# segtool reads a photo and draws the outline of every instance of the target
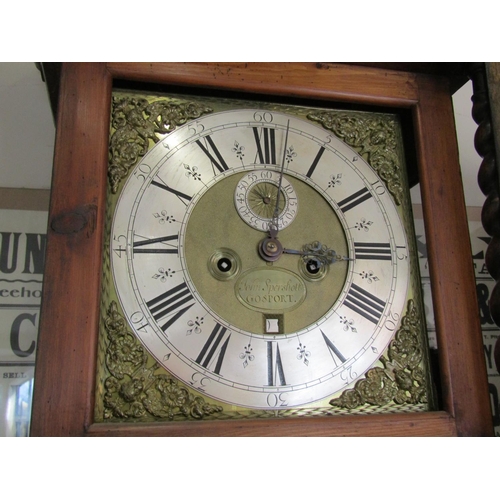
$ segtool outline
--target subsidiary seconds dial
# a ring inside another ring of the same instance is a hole
[[[259,169],[245,174],[238,183],[234,195],[234,200],[237,211],[242,220],[252,227],[261,231],[268,231],[277,205],[278,203],[278,230],[283,229],[293,222],[297,214],[298,204],[298,199],[292,184],[286,178],[282,178],[280,187],[280,172],[267,169]]]

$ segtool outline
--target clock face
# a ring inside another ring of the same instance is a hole
[[[153,148],[132,171],[118,199],[112,224],[111,265],[116,291],[128,323],[155,359],[178,379],[209,396],[230,404],[259,409],[270,409],[312,405],[344,389],[363,375],[380,357],[396,332],[405,307],[410,276],[407,239],[395,205],[384,184],[361,156],[324,129],[296,117],[277,112],[253,109],[241,109],[216,113],[194,120],[170,133]]]

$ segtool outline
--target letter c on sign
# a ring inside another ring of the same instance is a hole
[[[36,345],[35,341],[32,342],[29,348],[25,351],[22,350],[19,343],[20,329],[21,325],[24,320],[29,320],[35,327],[36,314],[23,313],[16,317],[12,325],[11,330],[10,339],[11,347],[15,355],[19,357],[27,357],[33,353]]]

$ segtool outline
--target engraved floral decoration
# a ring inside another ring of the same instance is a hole
[[[403,201],[403,188],[401,180],[401,168],[397,153],[396,124],[392,118],[379,115],[365,115],[361,113],[351,114],[339,112],[321,111],[315,111],[308,114],[308,118],[321,124],[350,146],[354,148],[362,155],[366,155],[367,160],[384,182],[398,205]]]
[[[360,218],[362,219],[355,224],[354,228],[358,230],[358,231],[363,230],[366,232],[368,232],[370,227],[373,223],[372,221],[368,221],[364,218]]]
[[[126,97],[114,96],[112,103],[111,125],[114,130],[110,138],[108,175],[112,192],[116,193],[120,183],[127,175],[131,168],[135,166],[140,158],[146,154],[151,144],[159,142],[162,136],[171,132],[191,119],[198,118],[203,114],[212,112],[212,108],[193,102],[178,103],[167,100],[157,100],[150,102],[147,99],[127,96]]]
[[[365,279],[368,284],[372,284],[375,281],[379,281],[379,278],[375,275],[373,271],[369,270],[367,271],[363,271],[360,273],[359,274],[364,281]]]
[[[132,418],[146,420],[164,419],[173,420],[179,418],[201,419],[214,413],[222,411],[222,407],[209,404],[200,396],[196,396],[175,379],[166,374],[156,372],[160,366],[155,361],[149,366],[149,357],[139,342],[127,329],[125,320],[118,312],[116,303],[112,301],[108,309],[104,323],[104,327],[107,334],[106,366],[110,374],[104,382],[104,419],[128,419]]]
[[[157,219],[160,224],[165,224],[167,221],[169,224],[176,221],[176,220],[172,215],[168,215],[167,211],[162,209],[161,213],[154,213],[153,216]]]
[[[201,175],[198,171],[198,167],[196,166],[192,166],[192,167],[186,164],[183,164],[184,168],[186,171],[186,176],[195,180],[201,181]]]
[[[188,328],[186,332],[187,336],[193,334],[191,333],[200,334],[202,331],[201,327],[204,321],[204,317],[200,317],[196,316],[195,320],[189,320],[187,323],[190,328],[189,329]]]
[[[293,146],[290,146],[286,151],[286,161],[289,166],[290,162],[293,162],[293,157],[294,159],[297,155],[297,153],[295,151]]]
[[[338,185],[341,185],[342,183],[341,181],[342,177],[342,173],[338,173],[330,176],[330,181],[328,182],[328,186],[329,188],[333,188]]]
[[[154,279],[160,279],[161,283],[165,283],[168,278],[171,278],[176,271],[172,271],[170,268],[166,269],[162,267],[160,268],[159,268],[157,273],[156,273],[151,277]]]
[[[244,352],[240,353],[239,358],[243,360],[243,367],[245,368],[248,366],[249,362],[254,361],[255,357],[252,353],[252,348],[250,344],[249,344],[244,348]]]
[[[340,319],[341,324],[343,324],[343,330],[346,331],[350,331],[357,334],[357,330],[354,325],[355,325],[354,321],[351,319],[349,319],[345,316],[341,316]]]
[[[307,367],[309,364],[309,359],[308,359],[311,353],[309,353],[311,352],[306,350],[306,346],[301,343],[298,344],[300,345],[296,348],[299,352],[298,356],[297,354],[297,359],[299,360],[303,360],[304,363]]]
[[[241,145],[236,141],[234,143],[234,148],[233,146],[232,151],[236,154],[237,158],[243,162],[243,157],[245,156],[243,152],[245,149],[245,147]]]
[[[349,409],[354,409],[364,405],[371,405],[380,406],[395,403],[399,405],[410,404],[414,405],[427,402],[425,373],[422,367],[424,356],[419,336],[421,319],[416,306],[413,300],[408,300],[407,313],[402,319],[401,326],[390,344],[386,354],[379,358],[383,366],[371,368],[366,374],[364,379],[358,381],[353,388],[345,391],[337,398],[330,401],[330,405],[340,408]]]

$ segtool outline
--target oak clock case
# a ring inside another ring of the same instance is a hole
[[[201,98],[114,93],[113,98],[105,256],[101,313],[100,357],[95,414],[97,421],[123,420],[138,421],[318,415],[359,412],[427,411],[432,402],[419,285],[398,120],[396,116]]]

